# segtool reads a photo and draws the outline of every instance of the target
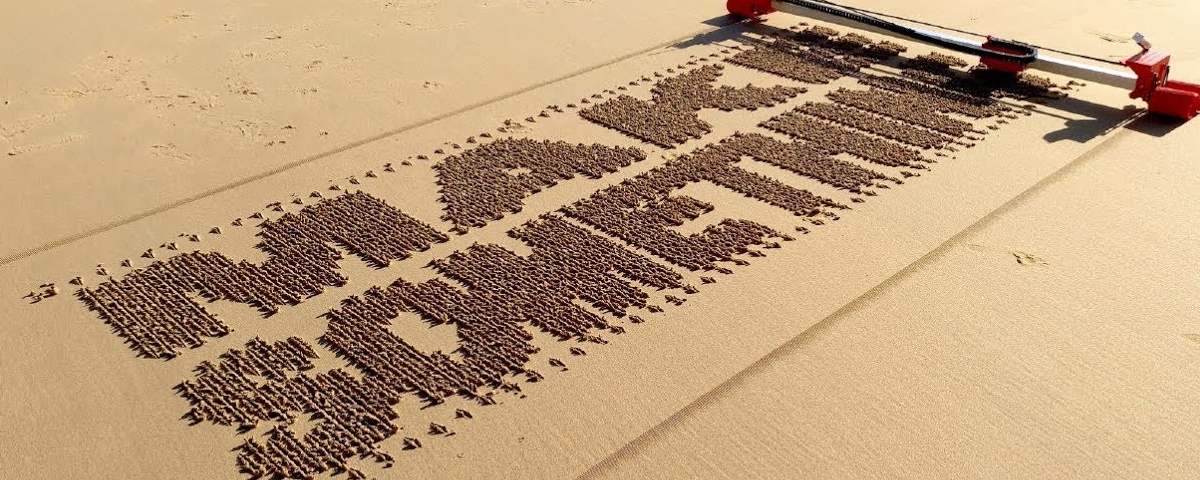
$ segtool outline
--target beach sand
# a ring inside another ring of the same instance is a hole
[[[188,424],[188,401],[172,390],[200,365],[257,337],[270,343],[296,336],[318,348],[313,372],[355,368],[318,343],[330,320],[320,315],[376,285],[443,277],[425,264],[474,245],[494,243],[527,257],[533,250],[505,232],[738,132],[768,132],[755,125],[855,82],[843,77],[828,85],[802,83],[723,62],[758,35],[778,33],[804,19],[776,14],[759,26],[726,26],[721,6],[674,1],[647,8],[634,2],[484,2],[463,6],[401,1],[328,6],[158,3],[118,10],[103,4],[21,6],[3,20],[12,38],[39,39],[1,52],[4,65],[21,65],[20,74],[0,79],[0,187],[13,193],[0,242],[0,300],[6,320],[0,347],[0,472],[4,478],[241,478],[233,449],[270,427],[267,421],[246,435],[213,423]],[[669,268],[700,293],[646,291],[664,313],[634,309],[648,321],[635,324],[575,301],[627,332],[602,334],[607,346],[535,334],[530,364],[547,378],[498,395],[489,407],[459,396],[433,407],[406,393],[393,408],[400,431],[375,445],[395,458],[395,466],[354,457],[347,464],[376,478],[561,477],[681,478],[758,477],[1185,478],[1195,461],[1193,365],[1200,359],[1195,311],[1195,206],[1194,127],[1132,118],[1136,104],[1118,89],[1087,85],[1001,125],[987,134],[921,170],[882,166],[842,155],[851,164],[901,178],[901,171],[921,174],[863,196],[753,160],[738,165],[853,208],[809,219],[703,181],[676,191],[713,204],[714,210],[674,229],[689,235],[725,217],[750,219],[797,238],[725,275],[690,271],[571,218],[570,222]],[[273,220],[300,209],[349,190],[362,190],[441,232],[449,232],[434,166],[483,142],[484,134],[640,148],[646,158],[596,179],[577,176],[522,199],[522,209],[377,269],[347,252],[337,265],[346,282],[266,318],[249,305],[225,301],[202,303],[232,330],[168,360],[139,357],[73,294],[77,275],[87,288],[196,248],[260,264],[255,211]],[[861,1],[863,7],[1114,58],[1133,53],[1124,31],[1134,27],[1174,54],[1175,76],[1200,78],[1200,57],[1186,22],[1198,9],[1178,2],[1093,2],[1089,8],[1018,1],[1001,12],[938,1],[898,6]],[[713,131],[671,149],[645,143],[584,120],[567,104],[624,93],[648,100],[656,72],[695,70],[710,62],[726,64],[716,85],[808,88],[784,104],[748,111],[699,110]],[[405,312],[389,330],[428,352],[457,348],[453,326],[431,327]],[[49,281],[63,293],[35,303],[21,296]],[[430,422],[450,427],[454,436],[429,434]],[[423,448],[404,450],[404,438],[420,439]],[[908,58],[932,51],[909,43]],[[546,364],[551,357],[567,363],[567,372]],[[665,294],[687,298],[683,306],[670,305]]]

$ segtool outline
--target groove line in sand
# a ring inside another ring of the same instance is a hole
[[[387,131],[291,162],[172,202],[100,225],[93,228],[5,256],[0,258],[0,267],[25,258],[76,242],[167,211],[282,173],[304,165],[446,119],[590,72],[663,48],[683,43],[700,36],[708,35],[741,23],[731,22],[723,25],[701,29],[691,34],[679,37],[641,49],[537,83],[464,106],[457,109]]]

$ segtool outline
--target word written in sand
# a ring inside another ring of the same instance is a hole
[[[434,268],[446,277],[468,287],[464,291],[438,278],[415,284],[400,279],[385,288],[373,287],[361,296],[352,296],[327,313],[328,329],[318,341],[361,373],[361,380],[339,369],[315,375],[287,373],[310,371],[315,352],[301,339],[290,339],[271,346],[255,340],[243,351],[227,352],[218,364],[202,363],[194,379],[181,384],[177,391],[193,405],[187,419],[237,427],[244,431],[254,430],[261,422],[284,422],[271,428],[263,441],[248,439],[239,449],[238,463],[244,472],[256,476],[306,478],[327,471],[351,471],[345,461],[354,456],[370,456],[389,465],[392,457],[376,449],[375,444],[399,432],[391,407],[405,394],[416,395],[432,405],[442,404],[449,395],[463,395],[483,405],[495,404],[495,390],[520,392],[520,386],[507,378],[516,374],[532,382],[544,377],[529,366],[530,355],[537,352],[526,326],[559,339],[599,344],[608,343],[598,332],[621,333],[624,329],[573,302],[576,298],[607,314],[623,318],[633,309],[651,308],[645,288],[696,291],[683,284],[678,273],[550,214],[510,231],[533,250],[525,258],[496,245],[478,245],[435,262]],[[390,326],[402,313],[414,314],[436,328],[455,328],[459,342],[459,360],[439,352],[422,352],[391,331]],[[313,428],[298,436],[295,422],[311,423]],[[421,445],[418,439],[408,438],[405,445]]]
[[[506,213],[520,213],[525,198],[540,191],[581,174],[591,178],[599,178],[645,158],[645,154],[638,149],[593,145],[589,146],[527,139],[500,139],[449,158],[435,165],[442,201],[446,205],[443,219],[454,224],[457,233],[465,233],[469,227],[482,227],[489,221],[501,219]]]
[[[337,272],[341,247],[372,265],[385,266],[392,260],[408,258],[410,252],[426,250],[434,243],[445,242],[448,237],[372,196],[361,192],[347,194],[306,207],[297,214],[288,213],[276,220],[263,222],[258,236],[263,240],[256,246],[270,256],[263,264],[237,262],[219,253],[197,251],[176,256],[128,274],[121,279],[101,283],[95,289],[79,289],[78,296],[139,354],[156,358],[177,357],[180,348],[195,348],[203,345],[205,337],[223,336],[229,332],[228,327],[194,299],[193,294],[211,300],[225,300],[253,305],[267,315],[277,312],[281,305],[293,305],[323,292],[324,287],[345,285],[347,279]]]
[[[765,88],[749,85],[740,89],[727,86],[717,88],[712,85],[722,73],[723,65],[707,65],[686,73],[660,81],[652,88],[653,100],[644,101],[625,94],[579,111],[582,118],[619,131],[635,138],[669,149],[694,138],[698,139],[712,131],[712,125],[700,119],[696,112],[706,108],[725,111],[742,110],[754,110],[782,103],[805,91],[798,88],[780,86]]]
[[[253,477],[304,478],[345,471],[351,479],[365,476],[351,465],[353,458],[371,458],[389,468],[396,463],[386,447],[421,448],[423,427],[408,430],[396,404],[409,395],[436,409],[454,395],[487,407],[506,395],[522,396],[520,383],[544,380],[536,365],[535,335],[575,343],[568,352],[576,356],[664,310],[664,304],[680,305],[699,289],[687,283],[677,269],[724,273],[794,238],[766,224],[726,217],[692,235],[676,230],[717,207],[679,190],[704,181],[783,210],[814,226],[849,209],[845,204],[747,168],[752,161],[771,165],[788,174],[853,194],[855,203],[932,166],[936,158],[985,138],[984,120],[1016,118],[1016,110],[995,100],[1054,98],[1053,85],[1034,77],[1000,80],[980,71],[962,72],[960,60],[939,54],[898,61],[902,46],[816,27],[757,40],[725,61],[795,81],[821,85],[845,78],[820,101],[807,101],[742,133],[716,141],[510,229],[507,235],[529,249],[524,255],[497,244],[474,244],[427,263],[437,277],[417,283],[400,278],[345,299],[323,316],[327,329],[318,339],[289,338],[272,343],[256,339],[197,366],[194,376],[176,389],[192,406],[185,418],[255,433],[236,449],[239,469]],[[327,199],[260,225],[260,249],[270,256],[262,265],[234,261],[219,253],[194,252],[175,256],[78,294],[137,354],[168,359],[230,330],[195,298],[246,303],[269,315],[347,281],[338,271],[345,251],[378,268],[453,239],[364,192]],[[478,146],[435,165],[444,219],[459,234],[521,211],[528,197],[578,175],[597,179],[647,158],[639,149],[504,137]],[[580,117],[660,147],[673,148],[713,131],[696,113],[704,109],[749,110],[787,103],[803,91],[796,87],[716,87],[723,66],[708,65],[658,81],[648,101],[624,95],[580,110]],[[406,321],[454,331],[457,347],[450,353],[420,350],[395,328]],[[317,372],[313,362],[323,350],[344,361],[345,367]],[[434,422],[423,436],[453,435],[452,427]],[[901,75],[880,75],[868,67],[884,61]],[[472,413],[459,407],[445,423],[470,420]],[[562,358],[549,358],[549,367],[567,369]]]

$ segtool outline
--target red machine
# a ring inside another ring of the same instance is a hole
[[[1042,54],[1040,50],[1051,50],[1024,43],[988,36],[983,42],[957,37],[938,31],[922,29],[880,18],[879,16],[896,17],[845,6],[822,0],[727,0],[727,9],[732,15],[752,19],[777,11],[791,13],[827,22],[920,42],[960,52],[979,56],[987,69],[1017,74],[1029,68],[1086,81],[1130,89],[1130,97],[1145,100],[1151,113],[1183,120],[1190,119],[1200,112],[1200,85],[1169,79],[1170,54],[1152,50],[1149,42],[1139,33],[1133,36],[1143,50],[1122,62],[1117,62],[1058,51],[1053,52],[1090,60],[1091,64]],[[1100,67],[1092,63],[1103,63],[1127,66],[1133,73]]]

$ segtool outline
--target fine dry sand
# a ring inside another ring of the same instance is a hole
[[[547,104],[565,105],[608,89],[650,99],[650,82],[627,83],[702,57],[717,64],[728,48],[802,20],[777,14],[758,27],[723,27],[722,4],[614,2],[367,2],[330,6],[160,2],[132,7],[69,3],[3,7],[5,74],[0,82],[0,187],[12,193],[0,239],[0,295],[5,328],[0,343],[0,478],[240,478],[233,449],[266,428],[241,436],[233,428],[181,419],[189,404],[172,390],[201,364],[256,337],[272,342],[296,335],[315,345],[338,301],[402,277],[414,283],[437,277],[425,264],[477,243],[496,243],[525,256],[530,248],[506,235],[509,229],[739,131],[754,131],[757,124],[854,81],[813,86],[729,64],[716,84],[806,87],[808,92],[782,105],[750,111],[701,110],[713,132],[669,150],[581,120],[573,108],[537,117]],[[430,409],[410,394],[393,407],[404,430],[377,445],[396,459],[394,467],[356,458],[349,463],[372,477],[786,478],[807,475],[825,478],[1188,478],[1196,469],[1195,368],[1200,360],[1196,314],[1197,213],[1194,123],[1176,127],[1132,116],[1135,103],[1114,88],[1086,86],[989,132],[981,141],[856,204],[856,195],[757,161],[744,167],[853,207],[819,225],[706,182],[676,191],[712,203],[716,209],[677,229],[687,235],[726,217],[751,219],[797,237],[726,276],[671,267],[701,291],[676,307],[650,288],[651,298],[666,309],[640,324],[611,319],[628,331],[600,345],[535,336],[532,364],[547,377],[486,407],[456,396]],[[170,360],[140,358],[73,294],[76,275],[90,288],[106,280],[96,265],[118,278],[153,261],[138,256],[150,247],[160,260],[195,248],[262,263],[254,223],[229,224],[254,212],[280,217],[264,205],[303,198],[334,185],[364,191],[447,233],[433,167],[454,147],[511,119],[523,124],[505,135],[642,148],[647,159],[599,179],[577,177],[524,199],[524,209],[378,270],[349,255],[338,263],[347,283],[265,319],[244,303],[204,303],[234,331]],[[1180,2],[1012,2],[1004,10],[937,0],[907,4],[859,0],[856,5],[1114,58],[1136,49],[1122,38],[1136,28],[1174,55],[1177,77],[1200,79],[1200,49],[1187,24],[1200,9]],[[455,333],[404,314],[391,329],[424,351],[455,349]],[[64,293],[35,303],[21,296],[49,281]],[[315,372],[346,367],[346,362],[320,347]],[[853,163],[899,177],[900,170],[844,156]],[[455,436],[427,435],[429,422],[449,425]],[[403,437],[420,438],[424,448],[403,451]],[[571,369],[549,368],[547,358],[562,358]],[[471,410],[473,419],[454,419],[455,407]],[[909,58],[932,50],[909,44]]]

